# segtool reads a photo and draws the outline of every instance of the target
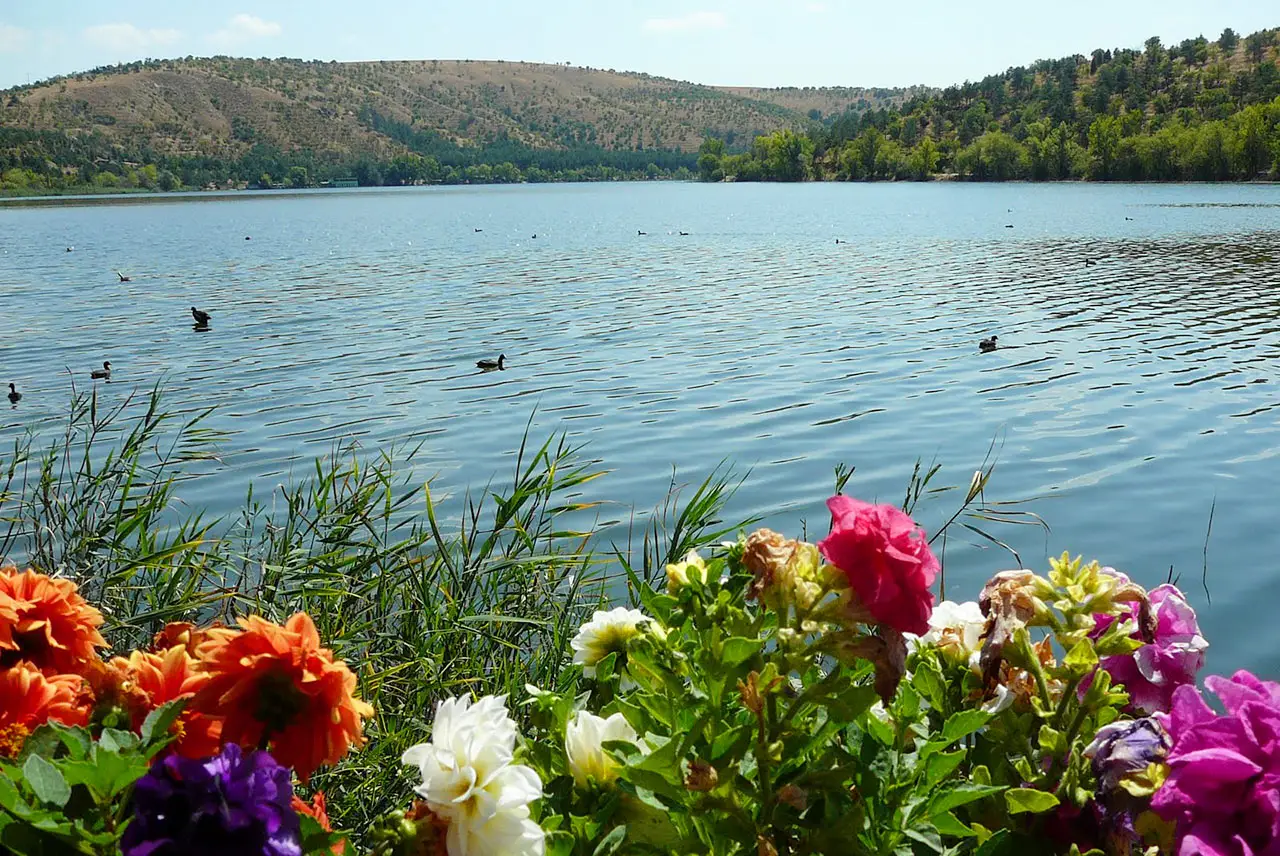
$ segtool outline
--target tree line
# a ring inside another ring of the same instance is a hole
[[[1276,64],[1277,30],[1267,30],[1242,38],[1229,28],[1213,43],[1200,36],[1166,48],[1157,37],[1148,40],[1142,50],[1108,50],[1037,63],[912,99],[897,108],[847,113],[814,130],[785,130],[756,138],[746,149],[733,150],[723,139],[708,137],[699,151],[698,174],[705,181],[920,180],[943,176],[982,180],[1039,180],[1222,181],[1280,178],[1280,71]]]

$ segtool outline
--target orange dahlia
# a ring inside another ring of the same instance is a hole
[[[49,721],[55,721],[67,725],[84,725],[88,718],[88,710],[82,703],[81,690],[84,679],[75,675],[57,675],[46,677],[34,664],[24,661],[0,671],[0,757],[16,757],[28,735],[39,726]]]
[[[212,627],[203,629],[190,622],[169,622],[153,637],[151,651],[162,652],[177,646],[183,647],[191,657],[198,657],[198,649],[218,632],[226,628],[216,621]]]
[[[107,646],[97,628],[104,623],[103,615],[77,593],[77,586],[69,580],[52,578],[31,570],[20,572],[11,567],[0,569],[0,668],[6,668],[21,660],[29,661],[48,674],[73,673],[95,658],[95,649]]]
[[[327,814],[325,796],[323,792],[318,792],[314,795],[312,803],[308,804],[295,794],[292,799],[292,808],[300,815],[305,815],[315,820],[325,832],[332,832],[331,824]],[[342,856],[345,851],[345,840],[334,844],[330,851],[335,856]]]
[[[194,707],[202,713],[223,718],[222,740],[248,747],[267,747],[278,762],[293,767],[304,783],[319,766],[336,763],[353,747],[363,745],[362,719],[373,716],[373,707],[354,697],[357,679],[343,661],[335,660],[331,651],[320,646],[319,635],[309,614],[296,613],[282,627],[257,616],[239,620],[242,630],[214,630],[200,650],[200,669],[210,675],[210,681],[196,693]]]
[[[108,668],[123,678],[129,691],[127,707],[135,730],[140,729],[146,717],[152,710],[177,699],[191,697],[210,680],[210,676],[198,670],[198,662],[188,654],[187,649],[179,645],[159,653],[131,652],[128,658],[115,657],[108,664]],[[192,758],[203,758],[217,754],[221,746],[221,721],[186,708],[172,728],[178,736],[175,747],[178,754]]]

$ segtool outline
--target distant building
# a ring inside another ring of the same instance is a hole
[[[355,188],[359,186],[358,180],[351,178],[347,178],[345,179],[334,179],[332,182],[332,186],[336,188]]]

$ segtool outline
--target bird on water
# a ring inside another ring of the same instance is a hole
[[[10,382],[9,385],[8,401],[12,404],[17,404],[22,398],[22,394],[17,391],[14,383]]]
[[[640,236],[647,236],[647,233],[643,231],[639,230],[637,230],[637,235]]]
[[[91,379],[110,379],[111,375],[111,363],[108,361],[104,361],[102,369],[96,369],[91,372]]]
[[[689,236],[690,234],[689,232],[681,231],[679,231],[679,235],[682,236]]]
[[[480,233],[483,232],[483,229],[479,228],[474,228],[474,232],[476,233]]]
[[[985,353],[993,351],[997,349],[997,341],[998,337],[996,335],[992,335],[991,337],[983,339],[979,342],[980,351]]]
[[[1089,258],[1085,258],[1085,266],[1094,266],[1097,264],[1097,260]]]
[[[210,313],[200,310],[193,305],[191,308],[191,313],[197,325],[202,326],[208,326],[210,319]]]
[[[116,271],[118,278],[119,276],[119,281],[123,283],[131,281],[131,277],[125,276],[120,271]]]
[[[476,364],[478,368],[485,370],[505,370],[504,361],[505,363],[505,354],[501,354],[497,360],[485,359],[479,360]]]

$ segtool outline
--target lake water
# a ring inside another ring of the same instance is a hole
[[[1247,667],[1280,676],[1280,574],[1275,496],[1280,467],[1280,186],[914,185],[705,186],[668,183],[315,192],[0,209],[0,382],[15,381],[26,396],[17,408],[0,410],[0,438],[56,421],[68,399],[70,366],[79,385],[106,358],[116,367],[108,400],[164,380],[173,406],[219,405],[211,425],[228,432],[218,470],[182,488],[187,501],[220,514],[237,507],[250,480],[266,491],[347,436],[372,449],[401,441],[423,442],[422,474],[440,491],[504,481],[531,412],[535,438],[563,428],[613,472],[594,489],[622,504],[606,513],[622,520],[659,502],[677,465],[681,481],[697,481],[725,457],[751,476],[731,507],[786,531],[823,530],[835,463],[855,464],[854,496],[899,502],[916,457],[941,462],[943,483],[965,483],[991,450],[999,462],[988,500],[1024,500],[1053,527],[995,529],[1035,569],[1064,548],[1100,559],[1153,586],[1175,568],[1201,615],[1215,672]],[[1012,566],[1007,554],[958,529],[945,549],[949,594],[972,598],[991,571]],[[950,512],[955,499],[924,506],[919,517],[932,529]],[[213,312],[211,332],[192,332],[191,304]],[[1216,502],[1208,554],[1209,604],[1200,582],[1211,506]],[[481,374],[474,362],[506,354],[507,371]],[[1002,349],[981,355],[977,340],[998,333]]]

